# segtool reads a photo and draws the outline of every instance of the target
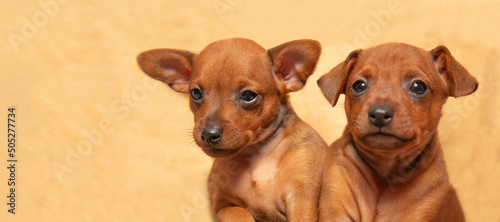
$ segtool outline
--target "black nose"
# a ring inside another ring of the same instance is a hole
[[[376,105],[372,107],[371,107],[368,114],[370,123],[380,128],[389,124],[393,118],[394,114],[394,110],[389,106],[383,105]]]
[[[210,127],[203,128],[201,131],[201,136],[202,140],[205,145],[214,145],[218,143],[218,141],[220,141],[222,134],[222,130],[220,127],[216,126],[208,126]]]

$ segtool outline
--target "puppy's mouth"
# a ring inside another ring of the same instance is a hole
[[[249,135],[247,133],[232,129],[223,129],[224,133],[222,133],[216,138],[207,139],[207,137],[203,138],[201,134],[201,130],[197,130],[196,127],[193,133],[194,141],[203,152],[207,155],[213,158],[226,158],[231,157],[237,155],[247,147],[250,139]]]
[[[393,139],[406,140],[404,139],[403,139],[397,136],[392,134],[379,131],[379,132],[370,133],[365,136],[365,138],[368,137],[377,137],[383,139]]]
[[[239,147],[235,149],[222,149],[210,147],[201,149],[208,155],[215,158],[222,157],[226,157],[234,155],[240,151],[241,149],[241,147]]]
[[[364,136],[365,137],[360,138],[366,146],[370,147],[370,149],[392,150],[401,147],[406,143],[410,140],[409,139],[403,138],[400,137],[393,134],[380,131],[377,132],[369,133]]]

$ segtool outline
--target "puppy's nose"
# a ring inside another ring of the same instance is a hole
[[[218,142],[221,138],[222,134],[222,130],[220,127],[216,126],[208,126],[210,127],[203,128],[201,132],[201,136],[202,140],[205,145],[214,145],[218,143]]]
[[[368,114],[370,123],[380,128],[389,124],[391,121],[394,115],[394,111],[390,106],[384,105],[376,105],[372,107],[371,107]]]

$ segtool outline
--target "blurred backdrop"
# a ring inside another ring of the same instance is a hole
[[[187,97],[147,78],[136,65],[135,58],[141,51],[163,47],[185,49],[198,52],[211,42],[229,37],[243,37],[252,39],[267,49],[287,41],[305,38],[316,39],[323,44],[323,52],[316,71],[304,89],[291,95],[292,104],[299,116],[315,128],[328,143],[339,137],[346,123],[342,98],[333,109],[323,97],[315,82],[321,76],[344,59],[350,51],[387,42],[404,42],[429,50],[441,44],[448,47],[456,59],[481,82],[476,94],[456,99],[450,98],[444,108],[439,131],[451,180],[456,188],[469,221],[500,221],[500,72],[500,2],[493,0],[471,1],[435,1],[385,0],[379,1],[273,0],[267,1],[233,0],[185,1],[178,0],[110,1],[47,0],[31,1],[4,1],[0,15],[1,124],[1,137],[7,138],[7,108],[16,107],[17,148],[16,153],[16,215],[8,213],[9,180],[7,142],[3,142],[0,159],[0,221],[210,221],[209,204],[205,184],[212,160],[195,145],[189,133],[194,124]]]

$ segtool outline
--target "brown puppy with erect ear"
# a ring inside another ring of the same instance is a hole
[[[138,64],[144,72],[153,78],[164,82],[176,91],[189,94],[190,98],[190,107],[194,115],[195,126],[193,130],[194,140],[208,156],[215,157],[208,182],[209,193],[214,215],[217,221],[317,221],[322,172],[326,155],[327,145],[315,131],[295,114],[288,100],[288,93],[301,89],[315,69],[321,50],[320,43],[312,40],[298,40],[282,44],[267,51],[252,40],[238,38],[218,41],[207,46],[203,51],[196,55],[187,51],[168,49],[157,49],[144,52],[138,56]]]
[[[388,43],[364,50],[353,51],[345,60],[319,79],[318,84],[327,100],[334,106],[340,94],[345,94],[345,109],[348,123],[342,136],[331,145],[324,172],[323,186],[320,201],[320,221],[464,221],[464,216],[459,200],[449,180],[443,155],[438,138],[437,126],[441,115],[441,108],[449,96],[458,97],[468,95],[477,90],[478,83],[474,77],[454,59],[446,47],[440,46],[430,51],[425,50],[401,43]]]

